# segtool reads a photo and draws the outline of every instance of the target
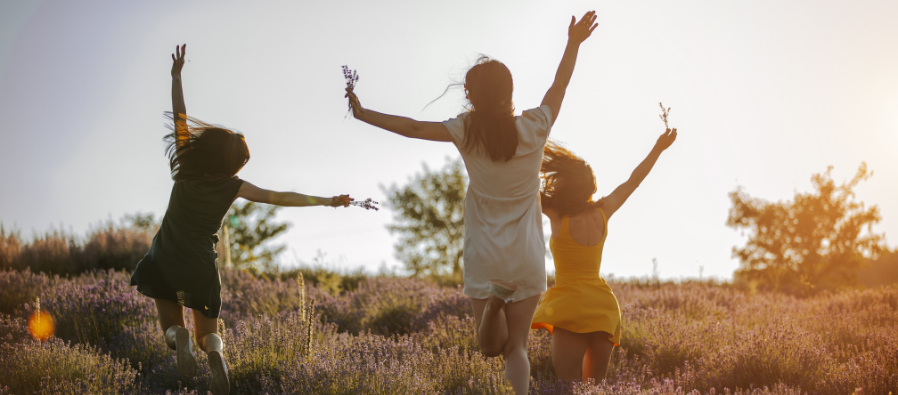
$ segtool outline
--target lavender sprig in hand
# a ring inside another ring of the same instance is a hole
[[[348,90],[352,91],[359,79],[356,70],[350,70],[347,65],[343,65],[342,69],[346,82],[346,86]],[[351,104],[348,104],[348,112],[351,112],[352,109]]]
[[[374,200],[370,198],[368,198],[363,201],[352,201],[350,204],[354,206],[358,206],[367,210],[371,210],[372,209],[376,211],[380,209],[375,205],[380,204],[376,201],[372,201]]]
[[[662,110],[662,114],[660,115],[659,116],[664,123],[667,130],[668,129],[669,129],[668,123],[668,119],[670,108],[671,107],[665,108],[661,102],[659,102],[659,106],[660,106]]]

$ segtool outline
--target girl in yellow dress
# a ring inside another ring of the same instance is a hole
[[[607,221],[622,205],[648,174],[662,152],[676,140],[676,128],[667,130],[659,138],[647,158],[638,165],[629,178],[609,195],[598,201],[592,201],[592,196],[596,191],[595,177],[591,168],[585,161],[557,143],[549,142],[545,147],[541,170],[544,181],[541,190],[542,211],[551,221],[552,235],[549,243],[556,269],[556,284],[545,293],[532,320],[531,329],[546,328],[552,335],[552,355],[554,368],[559,379],[567,381],[592,378],[598,381],[605,377],[613,348],[620,343],[621,315],[617,301],[611,289],[599,275],[602,253],[607,233]]]

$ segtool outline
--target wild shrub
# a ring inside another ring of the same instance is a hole
[[[31,304],[54,283],[52,279],[43,274],[36,274],[27,269],[23,270],[0,270],[0,313],[11,314],[27,310],[26,305]]]
[[[4,392],[13,393],[69,394],[78,395],[87,393],[96,394],[129,394],[135,392],[136,371],[130,368],[127,361],[113,359],[93,347],[86,345],[73,344],[57,339],[46,342],[29,340],[16,344],[5,343],[0,345],[0,385],[5,386]]]

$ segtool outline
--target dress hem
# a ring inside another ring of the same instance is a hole
[[[542,322],[534,322],[530,325],[532,330],[544,329],[548,331],[550,335],[554,335],[554,329],[556,326],[548,323]],[[582,331],[578,331],[567,329],[565,329],[571,332],[581,334],[597,332],[603,332],[608,334],[608,340],[612,342],[615,346],[619,346],[619,341],[613,341],[614,335],[610,332],[602,329]]]

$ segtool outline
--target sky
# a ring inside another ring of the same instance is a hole
[[[873,229],[884,234],[891,249],[898,246],[898,75],[898,1],[629,1],[379,1],[301,2],[176,1],[136,2],[92,1],[0,1],[0,224],[20,228],[26,236],[58,226],[82,234],[102,221],[137,212],[164,214],[172,184],[163,150],[164,112],[171,109],[170,55],[176,44],[188,43],[183,85],[189,115],[245,133],[253,158],[238,176],[264,188],[327,196],[344,193],[384,201],[383,187],[405,184],[425,164],[435,170],[459,155],[452,144],[406,139],[347,117],[341,64],[359,71],[358,95],[365,108],[427,121],[441,121],[456,116],[465,104],[462,92],[455,90],[425,109],[451,83],[458,82],[481,53],[502,61],[513,71],[517,112],[538,106],[552,80],[564,48],[570,16],[596,9],[599,27],[583,45],[553,136],[585,158],[596,172],[599,198],[624,182],[663,130],[658,103],[671,107],[670,122],[680,135],[636,192],[610,222],[601,272],[619,277],[650,275],[654,258],[661,278],[730,277],[739,264],[731,252],[747,238],[725,225],[730,202],[727,194],[740,186],[753,196],[777,202],[811,189],[810,177],[832,166],[836,182],[849,179],[864,161],[875,174],[856,189],[858,200],[879,207],[883,220]],[[392,212],[314,207],[280,209],[278,219],[293,224],[276,242],[288,245],[281,261],[287,266],[310,261],[321,250],[333,269],[400,267],[393,255],[394,237],[384,227],[393,221]]]

